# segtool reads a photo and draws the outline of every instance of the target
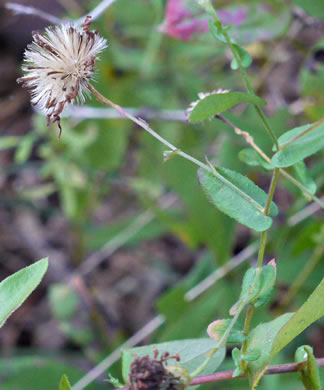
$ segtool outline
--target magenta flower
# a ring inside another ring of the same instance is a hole
[[[168,0],[166,8],[166,13],[164,21],[159,27],[159,31],[160,31],[174,38],[185,41],[193,39],[196,35],[200,35],[208,31],[208,18],[203,14],[198,14],[188,7],[185,0]],[[220,10],[217,12],[223,24],[232,24],[238,27],[244,22],[247,17],[246,12],[241,7],[233,10]]]
[[[159,31],[160,31],[174,38],[181,40],[187,41],[193,38],[195,34],[200,34],[205,33],[208,29],[208,22],[207,18],[196,17],[190,9],[186,5],[186,0],[168,0],[166,8],[166,14],[164,22],[159,26]]]

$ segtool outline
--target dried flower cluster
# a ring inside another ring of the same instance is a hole
[[[95,69],[95,62],[99,54],[107,45],[105,39],[99,36],[98,31],[88,31],[91,23],[89,15],[81,27],[68,24],[64,24],[53,27],[49,27],[43,32],[33,32],[33,41],[28,47],[25,52],[23,69],[25,75],[16,81],[31,90],[31,100],[32,104],[38,107],[47,117],[47,124],[57,122],[60,129],[61,134],[60,115],[63,110],[66,103],[72,103],[78,98],[82,103],[84,100],[84,92],[87,90],[88,82],[93,76]]]
[[[179,362],[179,355],[172,356],[167,352],[162,353],[160,359],[157,359],[159,351],[155,350],[153,360],[148,355],[143,357],[138,357],[132,362],[130,367],[131,371],[129,376],[130,390],[182,390],[186,388],[188,384],[188,381],[183,382],[181,374],[184,368],[178,365],[182,369],[181,372],[174,370],[169,371],[168,366],[165,367],[167,360],[174,359]]]

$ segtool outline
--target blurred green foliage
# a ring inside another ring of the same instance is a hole
[[[185,293],[258,237],[211,206],[199,187],[194,166],[176,156],[163,164],[164,146],[125,120],[67,118],[62,121],[63,137],[58,140],[56,127],[47,128],[43,117],[35,115],[32,132],[20,137],[0,137],[0,149],[15,148],[14,160],[8,168],[20,174],[29,169],[36,169],[39,176],[39,185],[17,189],[14,201],[47,215],[63,214],[77,240],[74,256],[79,264],[91,253],[119,234],[149,207],[156,218],[127,242],[128,247],[133,248],[142,243],[171,233],[195,253],[196,263],[189,273],[157,299],[156,311],[164,315],[167,321],[153,337],[154,342],[206,336],[206,328],[215,318],[228,318],[228,311],[239,295],[241,280],[247,266],[243,265],[218,282],[199,298],[189,303],[184,299]],[[186,43],[163,35],[156,29],[164,16],[164,2],[159,0],[131,0],[118,0],[93,24],[108,41],[109,47],[102,55],[98,67],[95,86],[99,91],[123,107],[184,110],[197,98],[197,93],[222,88],[245,92],[239,73],[230,70],[230,60],[223,44],[216,41],[208,34]],[[59,350],[54,360],[42,356],[43,352],[34,351],[35,357],[13,357],[10,362],[0,361],[0,375],[5,378],[4,390],[27,388],[56,390],[62,373],[67,374],[72,385],[83,375],[80,371],[56,359],[70,360],[84,354],[93,365],[113,350],[116,343],[89,354],[89,343],[98,336],[86,327],[76,330],[71,320],[80,304],[80,296],[63,285],[55,285],[50,288],[49,300],[55,320],[67,339],[77,344],[80,350],[71,358]],[[321,220],[311,217],[294,226],[287,225],[288,218],[307,206],[308,201],[299,190],[282,177],[276,199],[281,213],[274,223],[267,249],[267,259],[275,257],[278,263],[277,290],[269,306],[258,311],[253,320],[254,325],[274,319],[277,303],[311,256],[315,246],[314,237],[320,232]],[[152,128],[179,147],[202,161],[206,155],[213,164],[239,171],[267,191],[270,177],[255,156],[246,150],[246,143],[222,122],[214,120],[193,124],[155,119],[150,121]],[[253,83],[258,84],[260,75],[266,67],[274,68],[287,60],[273,55],[273,45],[284,45],[284,50],[293,56],[294,48],[284,42],[291,25],[291,5],[262,1],[246,1],[250,14],[242,30],[235,26],[234,31],[254,60],[248,73]],[[316,71],[310,71],[307,62],[323,42],[303,53],[303,63],[298,70],[298,80],[301,98],[313,98],[303,112],[290,118],[290,106],[276,105],[269,120],[278,136],[289,129],[317,120],[323,116],[323,63],[316,63]],[[245,105],[234,108],[224,116],[241,129],[250,133],[258,145],[270,155],[272,144],[253,108]],[[320,262],[294,298],[291,310],[298,308],[319,283],[324,271],[324,263]],[[307,160],[305,178],[320,190],[323,185],[323,151]],[[259,387],[263,390],[278,388],[296,389],[299,385],[294,375],[278,376],[264,378]],[[94,217],[96,211],[117,195],[121,200],[123,212],[99,223]],[[301,344],[309,342],[310,329],[297,338],[276,360],[281,362],[291,360],[295,349]],[[324,16],[324,7],[316,0],[294,2],[312,16]],[[174,194],[179,201],[165,210],[158,203],[159,198],[166,192]],[[58,208],[45,207],[41,200],[53,195],[59,198]],[[226,383],[230,389],[247,389],[247,380],[241,379]],[[233,369],[233,362],[229,357],[220,369]],[[125,341],[129,335],[122,329],[117,342]],[[274,13],[264,11],[264,5],[276,7]],[[103,385],[89,385],[89,390],[102,389]],[[96,108],[99,104],[93,99],[87,102]],[[89,10],[99,2],[88,2]],[[264,91],[268,86],[268,79],[263,79]],[[236,2],[230,0],[230,7],[237,7]],[[166,277],[172,279],[166,270]]]

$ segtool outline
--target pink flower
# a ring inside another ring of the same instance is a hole
[[[194,13],[186,4],[186,0],[168,0],[164,22],[159,27],[159,31],[179,40],[187,41],[193,39],[195,35],[199,35],[208,31],[208,18],[203,14]],[[234,10],[219,10],[217,12],[223,24],[232,24],[238,27],[242,24],[247,17],[246,13],[241,7]]]
[[[199,34],[205,33],[208,29],[208,20],[205,18],[200,18],[195,16],[191,10],[186,7],[185,0],[168,0],[166,10],[166,14],[164,22],[159,27],[159,31],[160,31],[174,38],[181,40],[187,41],[193,38],[194,35]]]

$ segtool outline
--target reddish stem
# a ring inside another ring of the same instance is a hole
[[[218,382],[236,379],[232,377],[234,370],[224,371],[213,374],[206,375],[197,377],[192,380],[190,386]],[[289,363],[287,364],[275,365],[271,366],[266,370],[265,375],[281,374],[288,373],[296,372],[300,370],[300,368],[306,363]],[[324,367],[324,358],[320,358],[316,360],[319,367]],[[128,386],[118,390],[129,390]],[[247,375],[243,374],[235,378],[241,378]]]

